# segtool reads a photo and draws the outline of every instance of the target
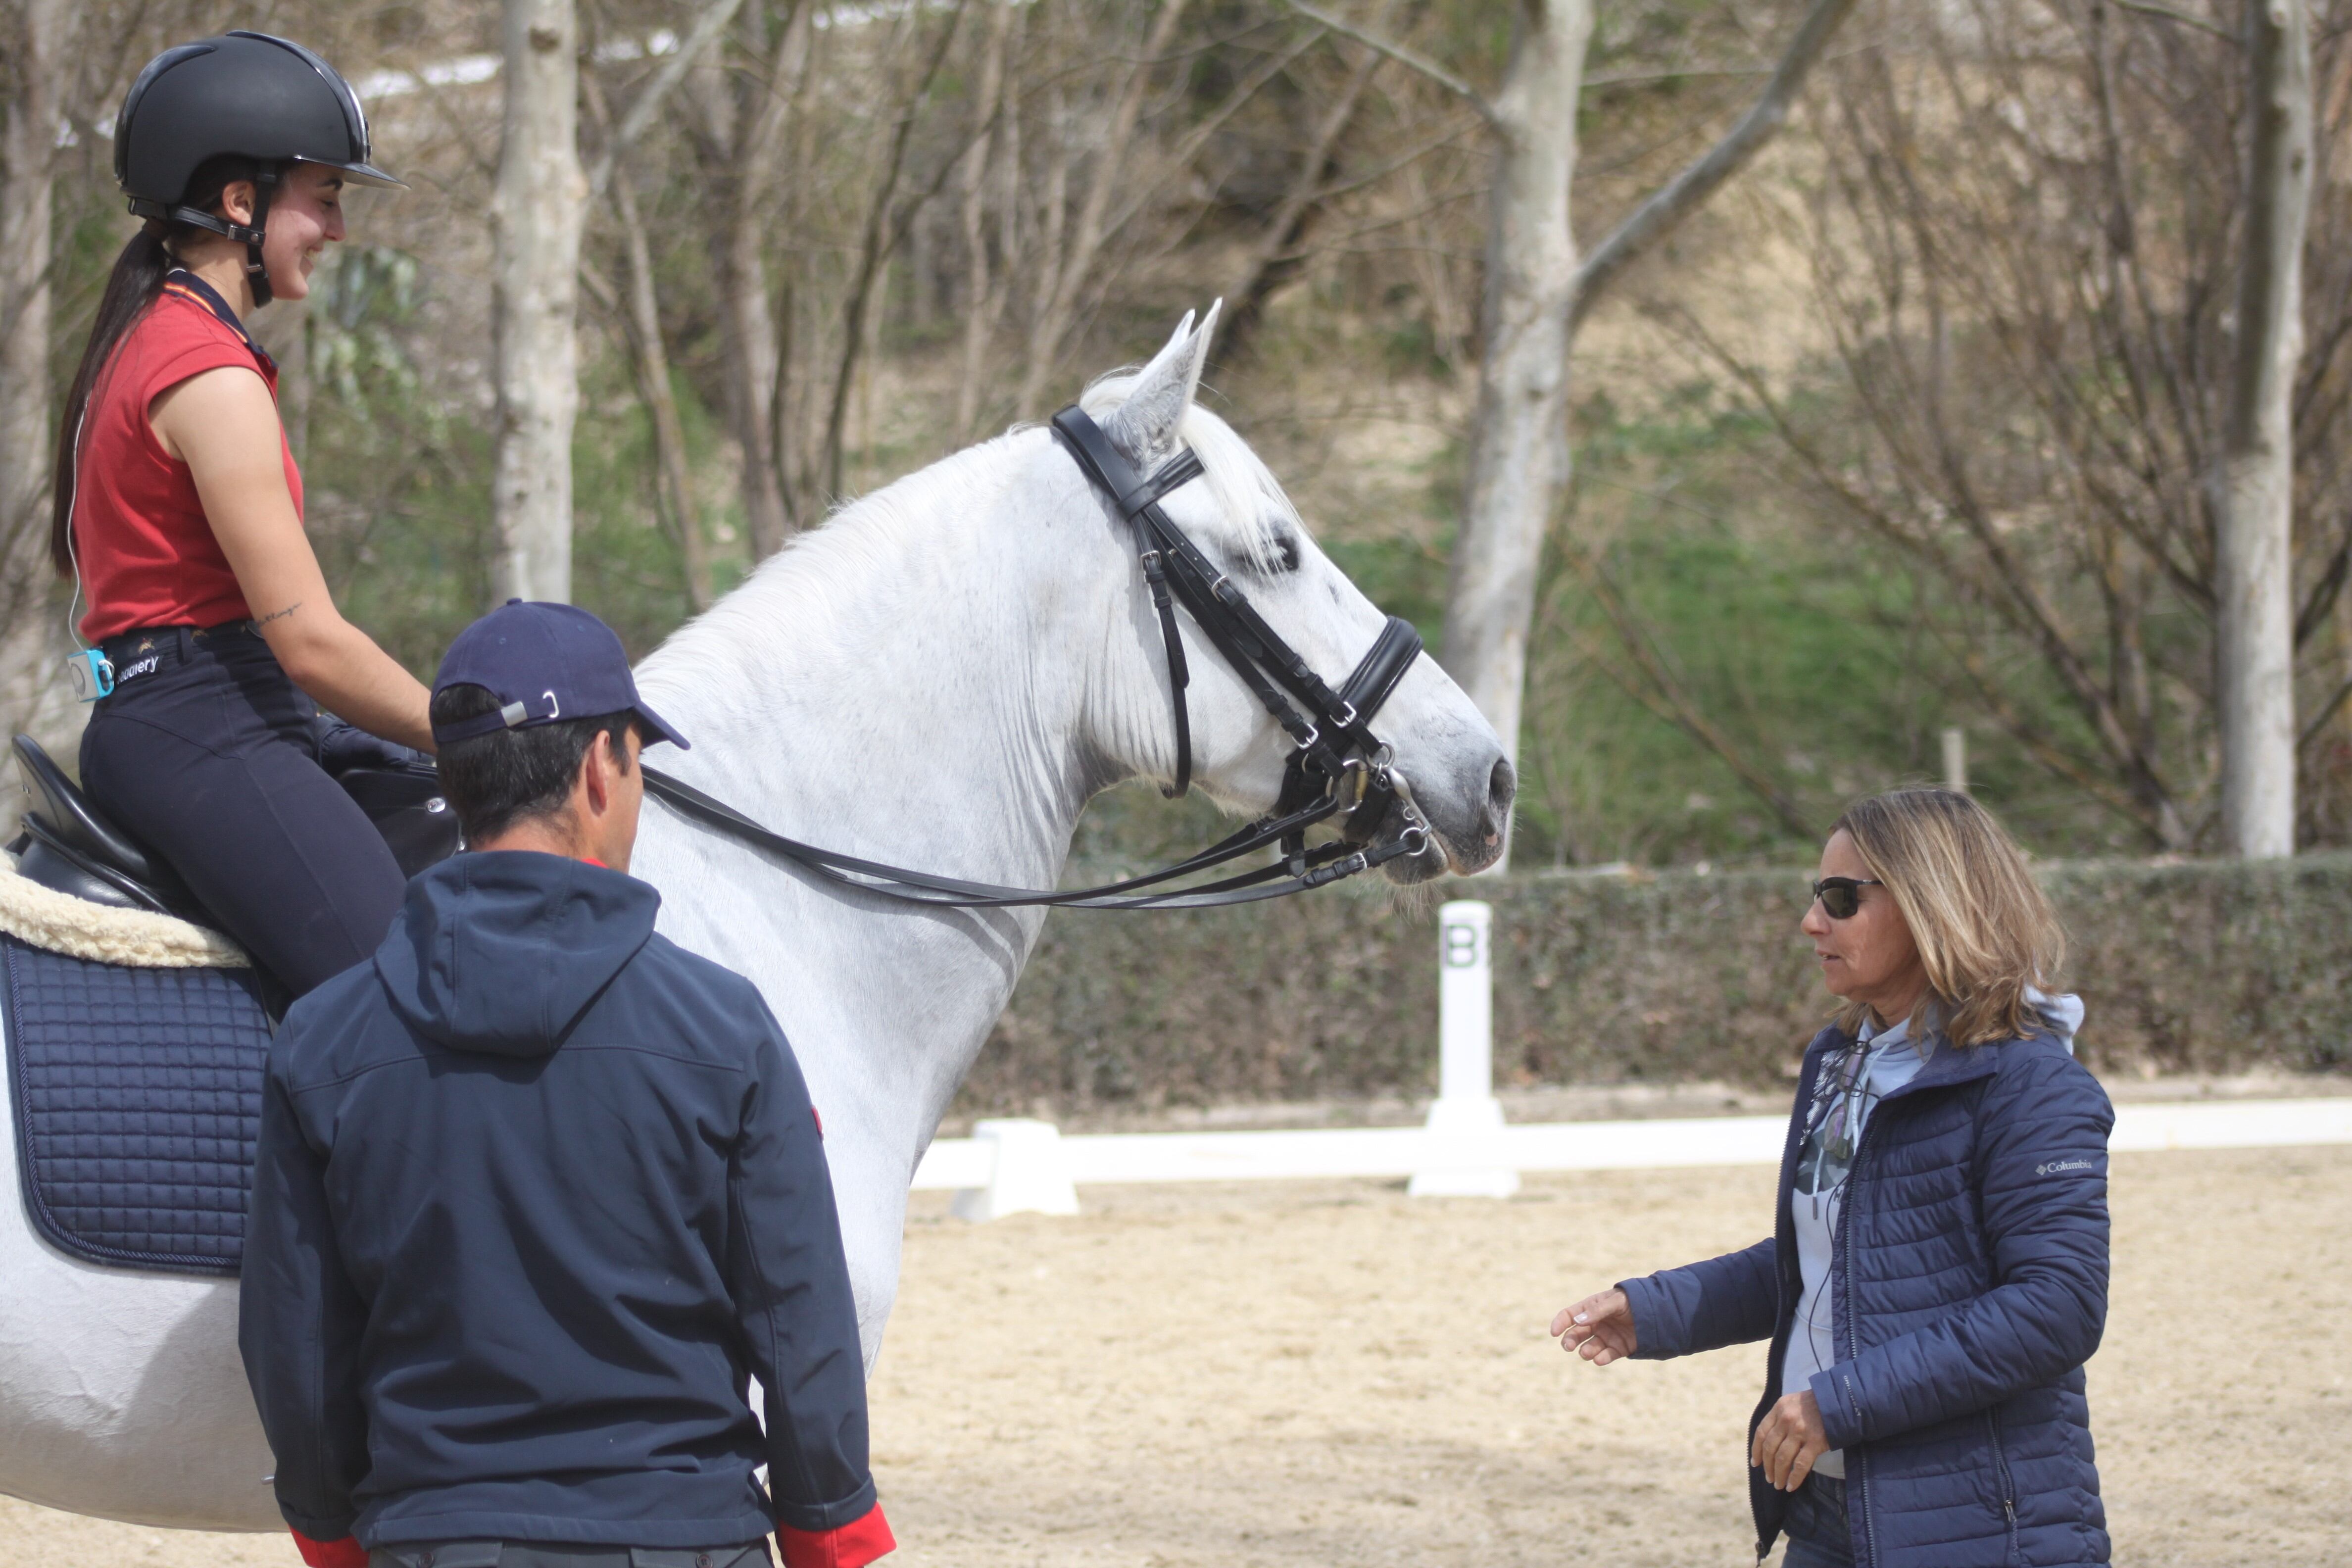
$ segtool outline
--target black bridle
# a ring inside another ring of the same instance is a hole
[[[1391,616],[1369,652],[1335,692],[1263,618],[1243,593],[1165,514],[1161,498],[1203,473],[1199,458],[1188,448],[1148,476],[1139,475],[1087,414],[1074,405],[1053,416],[1052,428],[1095,489],[1107,495],[1130,531],[1163,634],[1173,710],[1176,763],[1171,799],[1189,790],[1192,763],[1187,691],[1191,677],[1176,617],[1177,602],[1294,742],[1274,810],[1205,850],[1150,874],[1090,888],[1058,892],[1005,887],[916,872],[819,848],[775,833],[702,792],[651,767],[644,770],[647,790],[677,810],[844,886],[913,902],[967,908],[1041,906],[1109,909],[1198,909],[1275,898],[1328,884],[1427,848],[1430,829],[1370,723],[1423,647],[1412,623]],[[1207,882],[1147,892],[1174,879],[1210,869],[1271,845],[1280,849],[1274,864]],[[1309,848],[1304,841],[1307,829],[1344,812],[1340,839]],[[1404,829],[1386,845],[1370,843],[1393,807],[1402,812]]]

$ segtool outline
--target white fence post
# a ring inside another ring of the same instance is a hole
[[[1519,1187],[1517,1172],[1491,1163],[1505,1118],[1492,1088],[1492,1021],[1491,907],[1481,900],[1455,900],[1441,907],[1439,922],[1441,1089],[1430,1110],[1425,1130],[1430,1151],[1427,1163],[1412,1177],[1408,1191],[1412,1196],[1511,1196]]]

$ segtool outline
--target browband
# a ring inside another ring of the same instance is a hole
[[[1110,496],[1135,535],[1139,556],[1160,615],[1170,665],[1178,754],[1173,795],[1184,793],[1191,776],[1190,725],[1184,692],[1190,679],[1169,595],[1171,586],[1202,630],[1297,746],[1292,768],[1307,763],[1335,782],[1351,752],[1373,757],[1380,744],[1366,727],[1423,647],[1418,630],[1401,617],[1390,616],[1378,638],[1337,693],[1261,617],[1244,594],[1179,530],[1158,503],[1164,496],[1203,473],[1199,455],[1188,448],[1148,476],[1139,476],[1092,418],[1074,405],[1055,414],[1051,426],[1097,489]],[[1286,798],[1298,793],[1286,780]]]

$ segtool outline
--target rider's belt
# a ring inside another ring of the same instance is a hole
[[[115,688],[160,669],[190,662],[200,652],[215,650],[228,642],[259,636],[257,624],[248,617],[202,628],[181,626],[139,628],[106,640],[100,647],[113,668]]]

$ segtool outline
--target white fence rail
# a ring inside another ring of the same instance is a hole
[[[982,1219],[1034,1206],[1021,1195],[1048,1184],[1056,1192],[1087,1184],[1335,1178],[1422,1178],[1433,1172],[1535,1172],[1774,1164],[1780,1158],[1788,1121],[1778,1116],[1515,1125],[1470,1135],[1452,1135],[1426,1127],[1060,1136],[1045,1122],[982,1122],[977,1138],[935,1142],[915,1174],[914,1188],[995,1195],[960,1200],[957,1212]],[[2352,1098],[2129,1105],[2118,1109],[2110,1150],[2131,1152],[2352,1143]]]
[[[1412,1195],[1508,1197],[1527,1172],[1775,1164],[1780,1157],[1788,1121],[1780,1116],[1507,1125],[1492,1086],[1492,913],[1485,902],[1457,900],[1439,910],[1440,1091],[1423,1127],[1067,1136],[1045,1121],[1009,1118],[977,1122],[973,1138],[934,1142],[914,1174],[915,1190],[954,1190],[956,1214],[976,1221],[1018,1212],[1077,1213],[1077,1184],[1337,1178],[1409,1179]],[[2352,1098],[2126,1106],[2119,1110],[2109,1148],[2116,1152],[2352,1142]]]

